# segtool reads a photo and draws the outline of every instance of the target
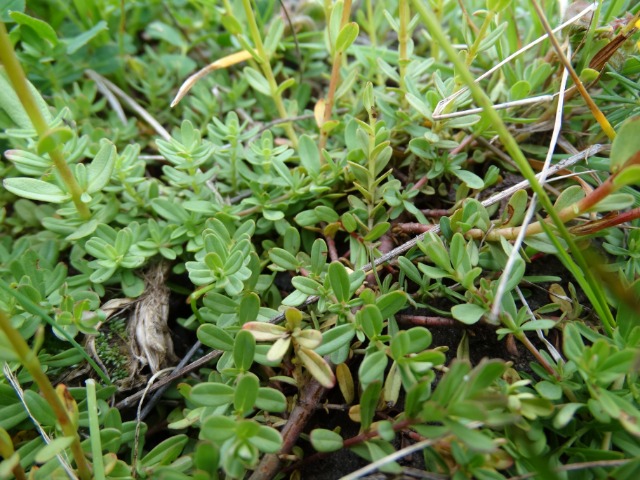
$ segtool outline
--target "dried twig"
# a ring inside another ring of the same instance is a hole
[[[304,388],[300,399],[298,403],[294,408],[288,420],[281,433],[283,440],[283,445],[279,454],[286,454],[290,452],[294,446],[302,430],[316,409],[316,405],[321,401],[327,390],[316,381],[311,379]],[[278,454],[267,454],[262,459],[257,468],[250,477],[249,480],[267,480],[272,478],[280,471],[281,462]]]
[[[215,61],[197,72],[186,79],[180,87],[170,106],[173,107],[178,104],[181,100],[199,80],[211,72],[219,69],[223,69],[235,64],[243,62],[252,58],[251,52],[244,50],[228,55]]]
[[[480,76],[475,81],[476,83],[489,76],[494,72],[524,52],[545,40],[549,37],[549,33],[547,33],[510,55],[492,68]],[[433,114],[434,120],[438,120],[441,118],[441,114],[449,103],[468,91],[468,87],[464,87],[448,97],[439,102]],[[576,21],[594,10],[595,6],[593,3],[573,17],[568,20],[551,31],[552,33],[556,33],[560,31],[564,28],[572,24]]]
[[[171,141],[171,136],[167,130],[146,110],[137,103],[133,98],[128,95],[116,85],[93,70],[87,69],[89,70],[85,70],[85,74],[99,85],[101,84],[107,88],[124,102],[135,112],[147,122],[156,132],[160,136],[167,141]]]

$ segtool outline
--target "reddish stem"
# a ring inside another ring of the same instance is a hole
[[[281,461],[279,455],[287,454],[291,452],[297,441],[300,434],[315,411],[317,406],[322,399],[327,390],[316,381],[311,379],[302,392],[299,402],[294,408],[288,420],[281,433],[283,442],[280,454],[268,454],[263,457],[257,468],[249,478],[249,480],[270,480],[281,471]]]
[[[445,216],[449,216],[452,212],[448,209],[423,209],[425,210],[421,210],[421,211],[425,216],[433,218],[439,218]]]
[[[399,322],[407,322],[416,325],[430,327],[465,327],[463,323],[450,318],[434,316],[405,315],[404,315],[396,315]]]
[[[640,207],[638,207],[622,213],[591,222],[570,229],[571,232],[577,234],[589,234],[597,232],[601,230],[615,226],[640,218]]]
[[[327,244],[329,256],[330,260],[333,262],[339,261],[339,254],[338,254],[334,238],[325,235],[325,239]]]
[[[416,234],[420,234],[426,232],[430,230],[435,227],[432,225],[426,225],[419,223],[400,223],[395,225],[394,224],[394,229],[398,230],[405,233]]]

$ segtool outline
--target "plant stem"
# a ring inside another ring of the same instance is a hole
[[[501,237],[509,240],[513,240],[517,238],[523,227],[508,227],[506,228],[501,228],[485,232],[479,229],[471,229],[464,235],[469,238],[483,239],[487,241],[499,241]],[[576,206],[572,205],[560,211],[558,215],[563,222],[567,222],[579,216],[581,213]],[[526,236],[530,236],[542,233],[544,230],[540,221],[526,226]],[[546,218],[545,222],[550,223],[550,219]]]
[[[539,17],[539,19],[549,37],[549,39],[555,50],[559,58],[569,73],[574,83],[594,117],[601,127],[604,132],[610,140],[614,139],[616,134],[613,128],[602,112],[597,106],[586,90],[579,77],[573,68],[570,62],[565,55],[557,39],[553,33],[544,13],[536,0],[530,0]]]
[[[587,63],[588,58],[591,48],[595,34],[596,29],[600,21],[600,17],[602,8],[602,0],[598,0],[596,8],[593,13],[585,39],[583,50],[586,54],[583,59],[580,63],[580,69],[584,68]]]
[[[467,67],[470,67],[477,54],[479,48],[481,43],[485,36],[486,32],[494,18],[495,14],[493,10],[487,11],[487,13],[479,32],[477,33],[476,38],[474,42],[469,49],[467,54],[466,63]]]
[[[11,458],[15,453],[14,448],[12,443],[6,443],[0,440],[0,454],[5,460]],[[17,480],[27,480],[27,477],[22,466],[18,463],[12,468],[11,472]],[[5,429],[1,429],[0,431],[3,437],[8,434]]]
[[[105,478],[104,464],[102,454],[102,447],[100,439],[100,430],[98,414],[98,409],[96,393],[96,382],[92,379],[87,379],[86,382],[87,402],[87,406],[89,418],[90,437],[92,454],[93,457],[94,477],[98,479]]]
[[[366,13],[368,25],[368,31],[371,47],[374,51],[378,49],[377,34],[374,20],[373,0],[366,0]],[[383,78],[378,68],[375,59],[372,60],[371,65],[375,72],[376,82],[377,86],[383,86],[384,82]]]
[[[5,68],[8,77],[20,101],[31,121],[37,134],[41,138],[47,134],[49,128],[45,119],[41,112],[31,91],[23,70],[17,58],[5,26],[4,22],[0,22],[0,61]],[[56,146],[49,154],[72,198],[74,204],[81,217],[86,220],[92,216],[88,207],[81,199],[82,191],[72,172],[61,153],[60,147]]]
[[[118,32],[118,43],[119,57],[121,64],[121,68],[125,69],[125,58],[126,54],[125,47],[126,21],[126,17],[125,13],[126,11],[125,4],[125,0],[120,0],[120,15],[121,15]]]
[[[323,124],[330,120],[334,103],[335,94],[340,77],[340,68],[342,61],[343,52],[336,49],[335,53],[332,60],[332,67],[328,93],[327,94],[326,102],[324,107]],[[351,10],[351,0],[345,0],[340,23],[340,31],[344,27],[349,19]],[[328,136],[328,131],[321,129],[319,147],[320,151],[325,147]],[[331,47],[335,49],[335,45]],[[330,24],[326,27],[329,28]]]
[[[407,103],[405,95],[406,91],[406,84],[405,80],[406,72],[406,68],[409,62],[408,55],[408,44],[409,38],[408,25],[410,21],[410,11],[408,3],[409,0],[399,0],[399,31],[398,35],[399,49],[399,65],[400,85],[400,89],[402,93],[402,99],[403,107],[407,108]]]
[[[528,338],[523,332],[516,332],[515,335],[518,340],[525,346],[536,359],[545,369],[549,373],[556,379],[560,380],[561,378],[557,371],[552,367]]]
[[[269,56],[266,51],[263,43],[251,5],[251,0],[242,0],[243,5],[249,26],[249,30],[258,54],[260,58],[260,67],[268,82],[272,97],[281,118],[286,119],[288,115],[282,99],[282,94],[278,92],[278,86],[271,67]],[[291,123],[284,123],[283,127],[294,148],[297,148],[298,140]]]
[[[43,395],[55,414],[64,436],[73,437],[73,442],[70,447],[81,479],[88,480],[92,478],[90,468],[82,449],[79,436],[77,430],[60,398],[51,384],[35,354],[29,347],[18,331],[12,326],[8,316],[0,310],[0,328],[11,346],[13,351],[39,387]]]
[[[601,230],[622,224],[640,218],[640,207],[635,208],[630,210],[613,216],[608,216],[599,220],[592,221],[582,225],[571,228],[571,232],[575,234],[592,234]]]
[[[301,434],[327,390],[314,379],[311,379],[305,386],[300,395],[300,399],[292,411],[281,433],[283,440],[280,455],[289,453],[293,448],[300,434]],[[270,480],[281,470],[281,461],[278,454],[266,454],[262,459],[253,473],[248,480]]]
[[[412,0],[415,9],[428,29],[435,43],[439,44],[455,68],[457,73],[468,86],[475,100],[483,109],[488,120],[496,130],[501,141],[505,148],[517,165],[521,173],[529,183],[532,189],[538,196],[540,202],[547,212],[556,226],[560,235],[567,243],[584,275],[584,280],[593,286],[595,291],[590,300],[605,325],[615,325],[615,321],[606,301],[602,288],[567,229],[546,192],[537,180],[533,171],[515,140],[494,108],[491,101],[485,92],[476,84],[472,75],[449,41],[427,2]]]
[[[615,178],[620,173],[628,166],[637,165],[640,161],[640,155],[634,155],[614,174],[575,204],[564,208],[558,214],[559,218],[565,223],[587,212],[608,196],[616,191]],[[588,225],[570,230],[573,232],[592,233],[599,230],[635,219],[640,215],[640,209],[636,208],[614,217],[593,222]],[[489,241],[498,241],[501,237],[510,240],[515,239],[523,227],[510,227],[492,230],[486,233],[479,229],[471,229],[465,235],[470,238],[478,239],[482,238]],[[544,229],[540,221],[526,226],[526,236],[542,233]],[[549,219],[544,220],[549,224]]]

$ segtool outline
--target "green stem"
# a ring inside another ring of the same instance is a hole
[[[372,229],[374,225],[374,219],[372,214],[376,207],[377,198],[376,185],[376,157],[372,154],[376,146],[375,132],[376,126],[376,119],[375,106],[373,106],[371,112],[369,112],[369,122],[372,134],[369,134],[368,163],[368,170],[369,172],[367,189],[372,198],[368,203],[368,225],[369,229]]]
[[[121,67],[124,71],[125,65],[125,37],[126,29],[125,0],[120,0],[120,15],[121,15],[118,33],[118,47],[120,60],[121,64]]]
[[[475,58],[481,43],[485,36],[487,30],[492,22],[495,15],[495,11],[488,11],[484,21],[481,27],[479,32],[477,33],[475,41],[469,49],[467,54],[466,63],[467,67],[469,67]]]
[[[539,19],[549,37],[549,40],[553,46],[559,59],[567,70],[573,81],[576,88],[589,108],[592,114],[601,127],[603,131],[611,141],[616,137],[615,131],[605,116],[595,103],[587,91],[579,77],[575,71],[571,63],[567,58],[557,39],[553,33],[551,28],[540,6],[536,0],[530,0],[539,17]]]
[[[574,204],[563,208],[558,214],[564,223],[568,222],[587,212],[618,189],[615,183],[615,178],[628,167],[636,165],[640,162],[640,156],[634,155],[615,173],[586,196]],[[640,207],[617,215],[613,217],[591,222],[584,226],[571,228],[571,232],[579,234],[586,234],[633,220],[640,217]],[[510,240],[516,239],[522,227],[506,227],[485,232],[480,229],[471,229],[465,234],[468,238],[483,239],[490,241],[499,241],[501,237]],[[526,236],[542,233],[544,229],[540,221],[526,226]],[[545,222],[549,223],[548,217]]]
[[[366,0],[366,11],[368,27],[368,32],[372,50],[376,51],[378,48],[376,26],[375,22],[373,4],[373,0]],[[377,68],[377,64],[374,57],[371,63],[372,67],[375,72],[376,83],[379,87],[384,85],[384,81],[379,69]]]
[[[608,332],[615,323],[613,316],[608,306],[603,292],[590,267],[568,231],[562,220],[544,189],[536,179],[535,174],[515,140],[494,108],[490,99],[480,86],[476,84],[472,75],[449,41],[436,17],[427,3],[419,0],[412,0],[415,9],[428,29],[435,43],[439,44],[455,68],[457,73],[468,86],[475,100],[483,110],[489,122],[496,130],[503,145],[518,167],[521,173],[530,184],[532,189],[537,195],[541,204],[548,213],[562,238],[566,241],[584,275],[587,282],[594,286],[594,294],[590,298]]]
[[[408,25],[410,21],[410,11],[408,3],[409,0],[399,0],[399,30],[398,34],[399,50],[399,63],[400,85],[400,89],[402,93],[402,101],[405,108],[407,107],[407,103],[405,95],[406,91],[406,84],[405,80],[406,72],[406,68],[409,62],[408,55],[408,46],[409,36]]]
[[[231,187],[233,192],[236,192],[238,187],[237,174],[237,157],[238,139],[235,135],[230,141],[231,149],[230,161],[230,165]]]
[[[336,49],[332,61],[332,67],[329,88],[324,108],[323,123],[330,121],[335,98],[335,94],[340,78],[340,68],[344,52]],[[340,23],[339,32],[344,27],[349,19],[351,11],[351,0],[345,0]],[[321,150],[325,147],[328,137],[328,132],[322,128],[319,145],[319,149]],[[327,25],[328,30],[331,25]],[[335,50],[335,45],[331,47]]]
[[[0,456],[5,459],[10,459],[15,453],[13,444],[10,438],[8,444],[0,439]],[[27,477],[22,466],[18,462],[11,471],[16,479],[17,480],[27,480]],[[3,439],[8,434],[5,430],[0,427],[0,432],[2,432]]]
[[[102,454],[102,447],[100,439],[100,428],[98,414],[98,409],[96,393],[96,382],[92,379],[86,379],[87,405],[89,419],[90,439],[93,460],[94,478],[99,479],[106,478],[105,474],[104,465]]]
[[[430,52],[432,57],[437,64],[440,59],[440,55],[439,42],[432,38]],[[435,14],[437,22],[440,26],[442,24],[443,16],[444,5],[443,4],[443,0],[436,0],[436,7]],[[435,13],[431,10],[430,13],[432,15]]]
[[[40,139],[48,133],[49,128],[45,119],[41,112],[31,91],[23,70],[17,58],[3,21],[0,23],[0,61],[5,68],[8,77],[19,99],[30,119]],[[82,190],[63,157],[59,145],[49,153],[49,154],[71,196],[78,212],[83,219],[89,219],[91,215],[89,208],[81,199]]]
[[[281,93],[278,93],[278,86],[273,73],[270,62],[270,58],[265,49],[251,5],[251,0],[242,0],[243,5],[249,26],[249,30],[258,54],[260,58],[260,66],[264,75],[268,82],[271,93],[280,117],[286,119],[288,115],[282,99]],[[297,148],[298,140],[291,123],[284,123],[283,127],[294,148]]]
[[[599,23],[602,7],[602,0],[598,0],[596,8],[593,13],[589,28],[586,34],[585,42],[583,50],[584,53],[583,58],[580,63],[579,69],[582,70],[587,64],[596,29]]]
[[[64,436],[70,437],[74,439],[70,447],[81,479],[86,480],[93,478],[87,461],[82,450],[77,430],[60,398],[45,374],[35,353],[29,347],[18,331],[13,327],[7,315],[0,311],[0,328],[21,363],[30,374],[40,389],[47,402],[51,407],[57,419]]]

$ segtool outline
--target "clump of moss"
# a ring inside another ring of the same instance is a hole
[[[95,338],[95,348],[98,356],[108,371],[110,378],[114,381],[123,380],[130,376],[129,367],[129,339],[126,322],[126,318],[114,318],[104,324],[100,330],[100,334]]]

